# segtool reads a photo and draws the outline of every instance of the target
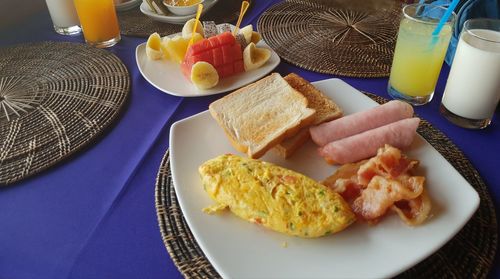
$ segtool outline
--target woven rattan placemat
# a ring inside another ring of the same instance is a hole
[[[81,44],[62,42],[42,42],[13,46],[0,49],[0,187],[12,183],[39,172],[63,160],[84,146],[93,142],[117,117],[126,100],[129,90],[130,78],[125,65],[111,52]]]
[[[353,0],[349,1],[335,0],[288,0],[276,4],[265,11],[258,20],[258,30],[268,45],[284,59],[290,63],[308,70],[323,73],[354,77],[382,77],[389,76],[400,17],[400,2],[389,0]]]
[[[181,32],[183,25],[166,23],[155,21],[143,14],[138,7],[137,8],[124,12],[118,13],[118,17],[122,34],[125,35],[143,37],[147,37],[152,33],[157,32],[162,36],[164,36],[176,33]],[[237,20],[241,6],[241,0],[219,0],[212,8],[201,17],[201,21],[214,21],[218,24],[223,23],[230,23]],[[251,4],[253,1],[247,0]]]
[[[480,195],[480,205],[477,211],[461,231],[438,251],[417,265],[397,277],[403,278],[485,278],[491,267],[497,246],[498,233],[495,210],[486,186],[475,169],[458,148],[441,132],[423,119],[417,131],[450,162],[467,180]],[[160,165],[156,183],[155,200],[159,227],[163,241],[172,259],[183,275],[187,278],[221,278],[204,255],[193,236],[184,218],[178,203],[171,175],[168,149]],[[388,100],[369,93],[364,93],[379,103],[384,103]]]

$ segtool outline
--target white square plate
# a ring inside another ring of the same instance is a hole
[[[374,227],[358,222],[340,233],[315,239],[304,239],[283,235],[245,221],[229,213],[213,216],[204,214],[201,208],[214,204],[203,189],[197,169],[205,161],[225,153],[239,154],[231,145],[216,122],[206,111],[175,123],[171,128],[170,141],[172,175],[179,203],[189,226],[202,250],[219,273],[226,278],[375,278],[395,276],[426,258],[450,240],[468,221],[479,205],[479,196],[467,181],[427,142],[419,136],[405,153],[421,162],[417,173],[426,176],[426,187],[433,202],[432,217],[421,226],[411,227],[404,224],[395,214],[390,214]],[[322,180],[333,173],[337,167],[328,165],[317,154],[315,145],[310,141],[288,160],[282,159],[273,152],[269,152],[262,159],[305,174],[317,180]],[[329,96],[343,108],[345,115],[377,106],[374,101],[339,79],[330,79],[313,83],[319,89]],[[288,244],[287,248],[281,247],[284,242]]]

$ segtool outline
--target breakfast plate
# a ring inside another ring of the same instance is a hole
[[[139,6],[142,1],[143,0],[129,0],[124,2],[116,4],[115,3],[115,7],[116,11],[121,12],[130,10],[138,6]]]
[[[243,86],[259,79],[271,72],[280,62],[280,58],[264,41],[260,41],[257,45],[259,47],[265,47],[271,50],[271,58],[261,67],[247,72],[243,72],[226,78],[220,79],[218,85],[210,89],[204,90],[199,90],[182,74],[180,65],[172,61],[160,60],[150,60],[146,54],[146,43],[139,44],[136,49],[136,60],[139,70],[144,78],[155,87],[161,91],[172,95],[184,97],[197,97],[211,95],[225,92],[237,89]],[[181,34],[179,33],[168,36],[170,37]]]
[[[140,6],[140,11],[145,15],[153,19],[154,20],[166,23],[179,24],[183,24],[190,19],[195,17],[195,14],[189,15],[179,15],[171,14],[165,15],[156,13],[152,11],[148,4],[144,0]],[[215,5],[219,0],[205,0],[203,3],[203,8],[202,15]]]
[[[214,203],[204,191],[198,173],[198,167],[207,160],[226,153],[244,155],[235,150],[208,111],[201,113],[172,124],[170,135],[170,159],[173,181],[179,204],[186,220],[197,242],[210,262],[223,278],[375,278],[395,276],[423,260],[441,247],[460,230],[475,212],[479,204],[479,196],[469,183],[456,171],[436,149],[418,135],[405,154],[421,161],[416,175],[426,175],[426,187],[433,202],[432,217],[420,226],[410,227],[404,224],[396,214],[390,214],[374,227],[361,223],[356,223],[339,233],[315,239],[306,239],[284,235],[245,221],[228,212],[218,215],[207,215],[200,210]],[[310,142],[301,148],[288,160],[283,159],[271,150],[262,159],[305,174],[317,180],[321,180],[332,174],[336,168],[327,164],[317,154],[315,145]],[[375,102],[339,79],[330,79],[313,83],[319,89],[325,93],[343,108],[345,115],[376,106]]]

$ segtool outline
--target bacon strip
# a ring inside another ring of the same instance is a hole
[[[374,176],[371,180],[366,189],[361,192],[361,196],[356,199],[353,204],[353,211],[367,220],[378,218],[385,214],[387,210],[397,201],[413,199],[417,198],[423,191],[423,182],[426,180],[422,177],[410,177],[408,185],[406,185],[400,181],[392,179],[388,179],[381,176]]]
[[[388,145],[379,149],[376,156],[368,160],[352,164],[346,164],[341,167],[331,176],[322,183],[342,195],[360,219],[375,223],[386,214],[388,210],[396,212],[405,223],[412,226],[420,224],[429,217],[431,209],[431,202],[424,188],[425,178],[421,176],[412,176],[410,171],[418,165],[418,161],[407,158],[399,149]]]
[[[407,224],[411,226],[415,226],[420,224],[424,222],[430,215],[431,207],[431,202],[429,197],[425,190],[424,190],[420,196],[414,199],[408,201],[398,202],[394,204],[391,208],[391,210],[395,211],[403,221]]]

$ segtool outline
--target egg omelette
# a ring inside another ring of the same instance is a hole
[[[205,191],[217,204],[203,210],[208,213],[214,213],[229,208],[233,213],[241,218],[279,232],[294,236],[309,238],[319,237],[340,231],[355,221],[355,216],[348,205],[340,195],[330,190],[325,186],[306,176],[270,163],[229,154],[225,154],[207,161],[199,167],[199,171]]]

